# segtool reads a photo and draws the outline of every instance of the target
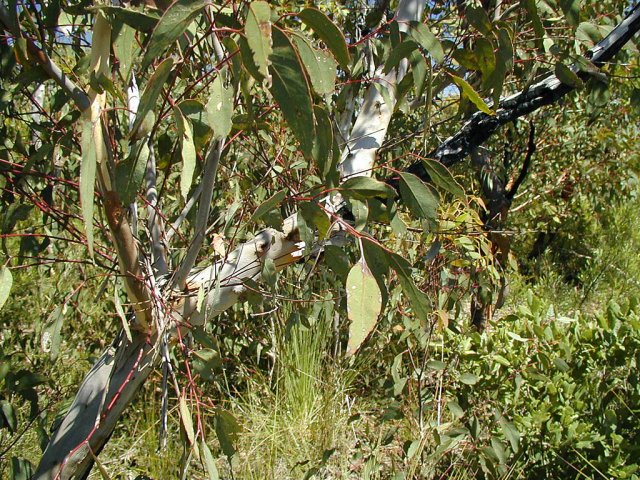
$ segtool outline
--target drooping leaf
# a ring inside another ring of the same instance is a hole
[[[0,309],[3,307],[9,297],[13,281],[12,275],[10,269],[3,265],[0,269]]]
[[[229,412],[225,410],[218,410],[215,416],[215,430],[222,449],[225,455],[230,459],[232,458],[236,451],[234,445],[236,443],[239,434],[242,430],[235,417]]]
[[[318,106],[314,106],[314,114],[317,122],[316,129],[316,137],[314,140],[313,153],[313,157],[317,164],[320,177],[325,180],[330,174],[332,170],[335,170],[335,165],[332,161],[334,144],[333,129],[329,115],[323,107]]]
[[[202,452],[203,460],[207,473],[209,480],[219,480],[219,473],[216,466],[215,460],[209,448],[203,438],[200,444],[200,448]]]
[[[468,373],[463,373],[460,377],[460,381],[465,384],[468,385],[474,385],[479,381],[479,377],[477,375],[470,373],[466,372]]]
[[[339,64],[345,71],[349,71],[350,57],[345,38],[342,32],[326,15],[316,8],[305,8],[298,15],[301,20],[315,32],[331,51]]]
[[[182,170],[180,178],[180,189],[182,197],[186,200],[191,186],[196,164],[196,154],[191,125],[189,120],[185,118],[178,106],[174,106],[173,110],[177,128],[180,135],[182,166]]]
[[[299,213],[301,213],[304,218],[307,225],[312,225],[316,227],[318,231],[318,235],[320,240],[324,239],[327,235],[331,226],[331,222],[328,216],[316,202],[304,202],[299,205]]]
[[[99,10],[131,27],[136,30],[144,32],[151,32],[161,18],[156,13],[148,11],[139,10],[130,6],[125,8],[123,7],[107,5],[101,5],[87,8],[88,11]]]
[[[451,78],[461,90],[478,109],[483,112],[490,115],[494,115],[496,113],[489,108],[485,102],[473,88],[472,86],[463,79],[455,75],[450,74]]]
[[[63,304],[56,307],[49,317],[42,332],[41,341],[41,348],[45,353],[49,353],[52,360],[55,360],[59,354],[61,342],[61,330],[67,305]]]
[[[515,426],[501,415],[497,414],[500,425],[505,436],[509,442],[512,448],[513,452],[517,452],[519,447],[520,433]]]
[[[575,33],[576,39],[582,43],[589,48],[591,48],[602,39],[602,35],[600,31],[597,26],[591,23],[587,22],[581,22],[577,28]]]
[[[431,311],[431,306],[426,295],[417,287],[412,277],[411,266],[407,260],[397,254],[384,251],[389,265],[395,272],[400,282],[403,291],[408,297],[413,310],[418,319],[425,320]]]
[[[294,34],[292,38],[308,75],[314,90],[320,95],[324,95],[333,93],[335,86],[337,65],[333,57],[328,52],[313,48],[303,36]]]
[[[311,157],[315,135],[315,123],[313,111],[313,106],[310,88],[305,73],[294,48],[289,39],[279,28],[273,28],[273,52],[270,58],[272,62],[270,70],[272,74],[272,85],[270,91],[280,106],[284,118],[300,144],[301,149],[305,157]]]
[[[523,5],[532,24],[534,29],[535,35],[535,40],[537,48],[542,51],[543,49],[543,40],[545,36],[545,31],[540,18],[537,8],[535,0],[520,0],[521,5]]]
[[[559,3],[562,10],[565,15],[567,22],[572,26],[576,27],[580,22],[580,4],[581,0],[560,0]]]
[[[191,413],[186,402],[185,397],[181,395],[179,399],[179,409],[180,415],[185,432],[189,441],[192,446],[195,445],[195,433]]]
[[[381,310],[382,300],[380,291],[377,282],[362,257],[357,264],[350,270],[346,284],[348,317],[351,322],[349,330],[349,337],[346,354],[353,356],[375,327]]]
[[[96,145],[93,133],[94,131],[91,120],[84,117],[81,121],[82,136],[81,134],[81,146],[82,154],[81,159],[79,187],[81,208],[87,240],[87,244],[90,256],[93,256],[93,243],[94,237],[93,222],[94,200],[95,196],[94,191],[97,164]],[[101,137],[98,141],[102,141]]]
[[[583,86],[583,82],[577,75],[573,70],[561,62],[557,62],[555,68],[554,72],[557,78],[563,83],[574,88],[580,88]]]
[[[430,188],[421,180],[415,175],[408,173],[400,173],[400,184],[399,182],[401,196],[404,202],[412,213],[420,218],[431,220],[435,220],[437,217],[438,198]]]
[[[206,0],[176,0],[168,8],[158,22],[151,35],[148,46],[142,61],[142,70],[146,69],[152,61],[160,57],[164,52],[168,48],[184,33],[189,25],[206,4]]]
[[[11,432],[15,432],[17,428],[17,419],[13,405],[7,400],[1,399],[0,402],[0,414],[3,416],[4,422]]]
[[[416,43],[410,40],[405,40],[396,46],[391,52],[388,56],[385,62],[383,69],[383,73],[387,73],[397,66],[404,59],[410,56],[418,47]]]
[[[442,163],[429,159],[424,159],[423,164],[432,182],[437,186],[459,198],[464,198],[465,193],[463,188],[455,179],[449,170]]]
[[[345,194],[355,196],[360,198],[385,197],[395,197],[395,190],[385,183],[369,177],[358,176],[347,179],[341,186],[341,189]]]
[[[150,152],[147,142],[137,142],[133,145],[127,158],[116,165],[116,189],[123,204],[128,205],[135,201],[135,197],[143,179]]]
[[[258,221],[261,217],[275,208],[286,198],[288,190],[284,189],[277,192],[258,206],[258,207],[248,222],[251,223]]]
[[[417,21],[412,21],[410,24],[409,34],[431,57],[435,62],[440,63],[444,60],[444,51],[440,42],[436,36],[431,32],[427,25]]]
[[[129,138],[141,138],[137,131],[142,125],[149,112],[152,112],[156,102],[162,90],[164,84],[172,70],[173,62],[173,58],[167,58],[159,65],[148,81],[141,96],[135,120],[131,128]]]
[[[496,61],[493,44],[485,38],[481,37],[475,41],[474,50],[475,57],[483,76],[483,85],[486,86],[491,75],[496,67]]]
[[[224,69],[217,76],[213,82],[211,89],[211,95],[206,107],[209,123],[214,133],[214,137],[217,139],[225,138],[231,132],[234,103],[234,95],[233,88],[224,86]]]
[[[140,48],[135,40],[135,29],[128,25],[123,25],[119,30],[116,37],[113,42],[113,47],[114,53],[118,61],[118,68],[122,77],[127,79],[130,78],[130,73],[134,58],[139,52]]]
[[[272,35],[271,12],[269,4],[264,1],[252,1],[249,6],[245,27],[245,34],[248,45],[252,53],[253,61],[262,77],[268,77],[268,68],[270,64],[270,56],[272,52]]]
[[[210,381],[214,380],[215,374],[222,369],[222,359],[219,352],[212,348],[205,348],[194,352],[193,353],[193,369],[204,379]]]
[[[490,36],[492,29],[492,23],[488,15],[486,10],[480,6],[472,6],[468,5],[465,9],[465,17],[467,21],[481,33],[485,36]]]

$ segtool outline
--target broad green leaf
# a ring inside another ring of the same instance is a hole
[[[130,6],[126,7],[99,5],[101,6],[90,7],[86,9],[90,11],[99,10],[120,21],[136,30],[144,32],[151,32],[161,18],[157,14],[149,11],[142,11]]]
[[[410,56],[419,46],[413,41],[409,40],[405,40],[399,44],[391,51],[386,60],[383,69],[383,73],[387,73],[397,66],[404,59]]]
[[[513,452],[517,452],[519,446],[520,434],[516,427],[510,422],[501,415],[498,414],[498,419],[503,432],[508,441],[510,442]]]
[[[142,61],[142,70],[144,70],[150,65],[152,61],[160,57],[168,47],[172,45],[180,36],[184,34],[188,26],[206,4],[205,0],[178,0],[170,5],[158,22],[151,35],[148,46]]]
[[[485,102],[473,88],[472,86],[468,84],[465,80],[455,75],[450,74],[451,78],[461,90],[478,109],[483,112],[490,115],[494,115],[496,113],[489,108]]]
[[[327,235],[331,226],[331,222],[328,216],[316,202],[304,202],[299,205],[299,213],[301,213],[308,225],[314,225],[318,231],[318,235],[320,240],[324,239]]]
[[[453,401],[448,401],[447,403],[447,407],[451,412],[454,418],[458,419],[464,416],[464,411],[457,402]]]
[[[306,8],[299,13],[298,17],[309,27],[315,32],[331,51],[340,65],[345,71],[349,71],[350,57],[345,38],[342,32],[326,15],[316,8]]]
[[[415,175],[408,173],[400,173],[400,193],[403,201],[414,215],[420,218],[433,220],[437,219],[438,198],[430,188]]]
[[[224,86],[224,74],[227,70],[221,70],[218,74],[213,82],[210,97],[206,107],[209,124],[213,131],[215,139],[221,139],[226,137],[231,132],[234,103],[234,95],[233,88]]]
[[[468,70],[474,70],[472,71],[480,70],[480,66],[477,60],[475,53],[468,49],[456,49],[451,54],[455,61],[461,66]]]
[[[582,80],[570,68],[561,62],[557,62],[555,68],[554,72],[556,76],[562,83],[574,88],[582,88],[583,84]]]
[[[388,264],[396,273],[400,282],[403,291],[409,298],[410,303],[418,319],[426,320],[432,309],[426,294],[421,291],[416,285],[412,278],[411,266],[407,260],[397,254],[385,251]]]
[[[286,198],[288,190],[284,189],[277,192],[272,196],[260,204],[248,222],[250,223],[258,221],[261,217],[275,208]]]
[[[185,397],[181,395],[179,399],[179,409],[180,415],[185,432],[189,441],[192,446],[195,445],[195,433],[193,425],[191,413],[187,405]]]
[[[268,77],[268,68],[270,64],[270,56],[272,52],[272,35],[271,12],[269,4],[263,1],[252,1],[249,6],[245,27],[245,34],[248,45],[253,55],[253,60],[259,72],[262,77]]]
[[[465,11],[465,17],[467,21],[481,33],[485,36],[490,36],[492,31],[492,24],[490,19],[485,9],[479,6],[466,6]]]
[[[271,93],[279,105],[285,120],[299,142],[302,151],[305,157],[311,157],[315,135],[313,108],[310,88],[305,73],[294,48],[287,36],[278,28],[273,29],[273,52],[270,58],[272,62],[270,70],[272,74],[272,80]]]
[[[67,305],[63,304],[62,305],[58,305],[50,315],[43,329],[41,337],[41,348],[45,353],[49,353],[52,360],[55,360],[59,354],[61,342],[61,330]]]
[[[3,265],[0,269],[0,309],[3,307],[9,297],[12,285],[13,280],[11,272],[9,268]]]
[[[209,480],[219,480],[219,473],[216,466],[215,460],[209,448],[203,438],[200,444],[200,448],[202,452],[203,460],[204,464]]]
[[[329,115],[323,107],[318,106],[314,106],[314,113],[316,120],[316,130],[317,134],[314,140],[313,153],[313,157],[317,164],[319,176],[323,179],[327,178],[335,168],[334,161],[332,163],[334,142],[333,133],[333,129]]]
[[[559,3],[562,10],[566,18],[568,23],[572,26],[578,26],[580,19],[580,6],[581,0],[560,0]]]
[[[325,248],[324,260],[332,271],[343,280],[346,281],[350,268],[349,260],[343,249],[332,245],[327,245]]]
[[[222,449],[225,455],[231,460],[236,451],[234,445],[236,443],[239,434],[242,430],[235,417],[229,412],[225,410],[218,410],[214,419],[215,425],[215,430]]]
[[[308,75],[314,90],[320,95],[333,94],[335,87],[337,65],[333,57],[328,52],[313,48],[305,38],[301,35],[293,34],[292,38]]]
[[[193,358],[193,367],[196,372],[201,375],[202,378],[208,381],[214,380],[216,373],[221,371],[222,367],[222,360],[219,352],[211,348],[206,348],[192,352]]]
[[[1,399],[0,402],[0,410],[8,427],[11,432],[15,432],[17,428],[17,419],[13,405],[7,400]]]
[[[157,68],[147,83],[141,96],[136,117],[129,134],[129,138],[142,138],[138,133],[138,129],[140,129],[148,113],[153,111],[156,102],[162,90],[164,84],[172,70],[173,62],[173,58],[166,58]]]
[[[585,45],[589,48],[591,48],[602,39],[602,35],[600,31],[597,26],[591,23],[587,22],[582,22],[577,28],[575,33],[576,39]]]
[[[186,200],[191,186],[196,164],[196,154],[191,125],[189,120],[185,118],[178,106],[174,106],[173,110],[176,121],[176,125],[180,136],[182,164],[182,170],[180,180],[180,189],[182,197]]]
[[[460,381],[465,384],[470,385],[474,385],[479,381],[479,377],[477,375],[470,373],[463,373],[460,377]]]
[[[343,183],[340,188],[345,194],[362,198],[381,197],[386,197],[393,198],[396,194],[395,190],[390,186],[385,183],[369,177],[358,176],[350,178]]]
[[[274,287],[277,281],[277,272],[275,264],[272,258],[266,257],[264,259],[263,266],[261,274],[262,279],[269,287]]]
[[[382,300],[380,291],[376,281],[363,257],[351,270],[346,281],[347,305],[348,317],[350,321],[349,337],[346,354],[353,356],[375,327],[381,310]]]
[[[254,59],[254,56],[252,52],[248,42],[246,38],[242,36],[238,38],[238,45],[240,53],[242,59],[242,63],[251,76],[259,82],[263,81],[266,76],[260,73],[259,68]],[[247,82],[243,80],[240,84],[242,88]],[[248,90],[242,92],[248,96],[249,96]],[[251,104],[248,102],[249,106]]]
[[[496,67],[496,61],[493,44],[485,38],[481,37],[475,41],[474,50],[475,57],[483,76],[483,84],[485,88],[491,75]]]
[[[417,21],[412,21],[410,24],[409,34],[431,57],[435,62],[440,63],[444,61],[444,51],[440,42],[436,36],[431,32],[427,25]]]
[[[424,159],[423,164],[432,182],[437,186],[459,198],[464,198],[465,194],[464,190],[445,166],[439,162],[429,159]]]
[[[116,189],[123,204],[128,205],[135,201],[135,197],[143,179],[150,152],[147,142],[141,141],[132,145],[130,152],[127,158],[116,165]]]
[[[140,48],[135,39],[135,29],[127,25],[123,25],[119,30],[116,37],[113,42],[113,47],[114,53],[118,61],[118,69],[122,77],[122,78],[129,79],[132,65],[133,65],[134,57],[138,55]]]
[[[93,221],[94,201],[95,195],[94,191],[97,163],[96,146],[93,131],[93,125],[90,119],[84,118],[81,121],[81,149],[82,153],[80,171],[80,177],[79,186],[81,209],[84,222],[88,248],[90,256],[93,257],[93,244],[94,238]],[[99,141],[103,141],[100,137]]]
[[[442,371],[446,369],[446,363],[443,362],[438,360],[430,360],[426,363],[426,367],[432,370],[438,371]]]

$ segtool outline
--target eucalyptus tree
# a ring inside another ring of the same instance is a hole
[[[71,238],[85,245],[87,258],[109,271],[126,293],[126,310],[117,305],[123,328],[83,380],[68,411],[54,429],[34,478],[85,478],[122,414],[151,373],[160,366],[171,377],[170,349],[193,329],[215,323],[223,311],[240,318],[245,311],[231,308],[250,294],[269,296],[278,274],[313,263],[307,274],[324,269],[322,255],[335,273],[337,297],[346,290],[346,304],[336,301],[340,322],[349,332],[343,355],[355,355],[385,310],[399,307],[389,301],[389,285],[397,283],[402,293],[401,312],[419,327],[463,302],[464,296],[444,299],[425,294],[424,259],[438,254],[437,235],[443,225],[482,230],[482,217],[468,213],[482,202],[464,192],[464,168],[454,174],[448,169],[473,154],[488,208],[484,227],[493,230],[524,180],[534,155],[535,135],[528,135],[529,153],[501,177],[496,176],[490,151],[478,149],[503,127],[582,88],[602,92],[613,87],[618,69],[637,71],[636,49],[630,41],[640,27],[640,8],[614,1],[583,5],[578,1],[425,2],[421,1],[323,3],[317,8],[290,2],[274,5],[263,1],[214,3],[201,0],[178,0],[170,4],[148,2],[142,5],[13,2],[1,5],[3,90],[2,111],[17,111],[27,105],[37,113],[4,123],[5,148],[1,151],[6,189],[43,210],[46,233],[53,218],[59,231],[53,237]],[[478,309],[491,311],[505,256],[495,252],[501,240],[490,233],[467,247],[460,285],[477,297]],[[188,402],[181,395],[178,410],[192,450],[214,471],[202,428],[194,426]],[[23,185],[29,175],[56,184],[57,195],[44,201]],[[3,293],[10,289],[10,268],[24,261],[15,253],[2,271]],[[455,203],[464,214],[441,220],[438,211]],[[40,139],[29,147],[20,141],[28,133]],[[408,240],[434,244],[408,248]],[[615,55],[625,55],[625,64],[618,68]]]

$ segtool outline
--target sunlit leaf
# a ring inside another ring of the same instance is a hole
[[[9,297],[13,281],[13,277],[9,268],[3,265],[0,269],[0,309],[3,307]]]
[[[41,335],[41,347],[44,352],[49,354],[51,359],[55,360],[60,352],[61,338],[61,330],[67,305],[63,304],[57,306],[48,318]]]
[[[81,159],[79,187],[81,208],[85,229],[89,254],[93,257],[93,245],[94,237],[93,222],[94,200],[95,196],[94,191],[97,164],[96,145],[96,140],[102,141],[102,138],[98,139],[94,139],[94,129],[91,120],[87,118],[81,119],[81,128],[82,132],[81,141],[81,151],[82,155]]]
[[[423,164],[433,184],[441,188],[459,198],[464,198],[465,194],[464,190],[460,184],[455,179],[451,173],[442,163],[429,159],[424,159]]]
[[[209,448],[203,439],[200,444],[200,448],[202,452],[203,459],[205,467],[209,480],[219,480],[219,473],[216,466],[215,460]]]
[[[369,177],[357,176],[348,179],[341,185],[341,189],[348,195],[354,195],[361,198],[382,197],[394,197],[396,194],[394,189],[385,183]]]
[[[141,96],[135,120],[131,128],[129,138],[141,138],[138,131],[142,126],[148,113],[152,111],[161,92],[164,84],[172,70],[173,64],[173,59],[167,58],[157,67],[153,74],[149,79]]]
[[[214,133],[215,139],[220,139],[224,138],[231,132],[234,103],[234,95],[233,88],[225,86],[224,81],[224,69],[216,77],[212,84],[210,97],[206,107],[209,123]]]
[[[270,56],[272,52],[272,36],[271,13],[270,7],[268,3],[263,1],[252,1],[249,6],[245,27],[245,34],[248,45],[253,55],[253,60],[259,72],[262,77],[268,77],[268,67],[270,64]]]
[[[444,60],[444,51],[440,42],[436,36],[431,32],[427,25],[417,21],[415,21],[410,23],[409,35],[428,53],[435,62],[440,63]]]
[[[331,51],[342,68],[347,71],[349,70],[350,58],[345,38],[342,32],[326,15],[316,8],[306,8],[297,15],[301,20],[315,32]]]
[[[483,112],[490,115],[494,115],[496,113],[489,108],[485,102],[473,88],[472,86],[463,79],[455,75],[450,74],[451,78],[461,90],[478,109]]]
[[[179,409],[180,415],[185,432],[189,441],[191,445],[195,445],[195,433],[191,413],[187,405],[185,397],[181,395],[179,399]]]
[[[177,128],[180,135],[181,152],[182,162],[182,170],[180,178],[180,189],[182,197],[186,200],[191,186],[196,164],[196,153],[193,138],[192,128],[189,120],[185,118],[178,106],[174,106],[173,110]]]
[[[416,176],[409,173],[400,173],[400,193],[403,201],[414,215],[420,218],[434,220],[437,216],[438,199],[436,194],[431,190],[432,189]]]
[[[363,258],[350,270],[346,283],[348,319],[351,321],[349,329],[349,338],[347,348],[347,355],[353,355],[360,347],[375,327],[379,315],[381,310],[382,300],[380,291],[376,281]]]
[[[561,62],[557,62],[555,68],[554,72],[557,78],[563,83],[574,88],[580,88],[583,86],[583,82],[577,75],[573,70]]]
[[[303,36],[299,35],[291,35],[302,62],[309,76],[314,90],[320,95],[331,94],[335,90],[336,72],[337,65],[332,55],[325,51],[313,48]]]

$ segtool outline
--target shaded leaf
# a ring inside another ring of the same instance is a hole
[[[316,202],[304,202],[299,205],[299,211],[308,225],[314,225],[318,231],[318,235],[320,240],[324,239],[327,235],[331,227],[331,222],[328,216],[322,208]]]
[[[129,133],[129,138],[141,138],[137,131],[142,125],[148,112],[152,111],[161,92],[162,88],[170,73],[173,66],[173,58],[167,58],[159,65],[148,81],[142,94],[134,122]]]
[[[520,434],[516,427],[510,422],[501,415],[498,415],[498,419],[503,432],[505,436],[511,445],[513,452],[517,452],[520,438]]]
[[[415,175],[408,173],[400,173],[400,181],[399,186],[402,199],[412,213],[418,217],[431,220],[437,219],[438,198],[430,188]]]
[[[415,315],[420,319],[426,319],[431,311],[431,307],[427,297],[416,285],[412,278],[412,268],[409,262],[397,254],[384,251],[389,265],[393,269],[397,275],[404,293],[408,296]]]
[[[301,20],[315,32],[331,51],[340,65],[345,71],[349,71],[350,57],[345,38],[342,32],[326,15],[316,8],[306,8],[297,15]]]
[[[277,192],[258,206],[256,210],[253,214],[249,221],[250,223],[259,220],[261,217],[275,208],[286,198],[288,190],[284,189]]]
[[[93,243],[94,239],[93,220],[94,203],[95,195],[94,191],[97,163],[96,145],[93,133],[93,125],[90,119],[84,118],[81,121],[82,136],[81,134],[81,151],[82,155],[81,159],[79,187],[81,208],[87,240],[87,244],[90,256],[93,257]],[[103,141],[100,137],[99,141]]]
[[[276,27],[273,31],[273,52],[270,58],[272,62],[271,70],[272,80],[271,93],[279,105],[286,122],[300,144],[301,149],[307,158],[311,155],[315,135],[313,107],[310,88],[305,73],[293,46],[285,34]]]
[[[316,120],[316,135],[314,142],[313,150],[312,154],[318,166],[319,174],[322,179],[326,179],[330,174],[336,170],[334,162],[331,160],[334,158],[333,153],[334,144],[333,129],[330,118],[326,110],[322,107],[318,106],[314,106],[314,113]]]
[[[334,92],[335,86],[337,64],[331,54],[325,51],[313,48],[305,38],[300,35],[294,34],[292,38],[299,54],[300,58],[311,81],[314,90],[321,95],[330,94]]]
[[[180,416],[182,420],[182,424],[188,439],[191,445],[195,445],[195,433],[193,425],[191,413],[187,405],[186,400],[184,396],[180,396],[179,401],[179,408]]]
[[[582,80],[567,66],[561,62],[557,62],[555,68],[554,72],[557,78],[563,83],[574,88],[582,88],[583,84]]]
[[[136,142],[132,147],[127,158],[116,165],[116,189],[123,204],[127,205],[133,203],[137,192],[143,179],[150,152],[147,142]]]
[[[362,198],[383,197],[395,197],[396,194],[394,189],[385,183],[369,177],[358,176],[350,178],[343,183],[340,188],[346,194]]]
[[[142,62],[142,70],[146,69],[151,63],[155,59],[160,57],[168,47],[180,37],[184,33],[191,22],[199,13],[206,3],[204,0],[176,0],[168,8],[158,22],[152,33],[144,56]]]
[[[209,448],[203,439],[200,444],[200,448],[202,452],[203,460],[204,464],[209,480],[219,480],[219,473],[216,466],[214,458]]]
[[[410,24],[409,34],[431,57],[435,62],[440,63],[444,61],[444,51],[440,42],[438,39],[425,24],[413,20]]]
[[[409,57],[418,47],[416,43],[410,40],[406,40],[397,45],[391,52],[387,57],[383,69],[383,73],[387,73],[394,68],[405,58]]]
[[[120,21],[138,31],[148,32],[152,31],[160,19],[158,15],[152,12],[139,10],[130,6],[126,8],[117,6],[101,5],[87,8],[90,11],[99,10]]]
[[[15,432],[17,428],[17,420],[14,407],[9,401],[0,398],[0,412],[3,416],[4,422],[8,428],[10,432]]]
[[[459,198],[464,198],[465,194],[464,190],[460,184],[455,179],[449,170],[441,163],[437,161],[429,159],[424,159],[423,164],[432,182],[437,186]]]
[[[346,354],[351,356],[356,352],[375,327],[381,310],[382,300],[380,291],[376,281],[363,258],[350,270],[346,284],[348,318],[350,319],[349,337]]]
[[[234,445],[236,443],[239,434],[242,430],[235,417],[229,412],[225,410],[218,410],[215,417],[215,430],[224,454],[230,459],[236,452]]]

